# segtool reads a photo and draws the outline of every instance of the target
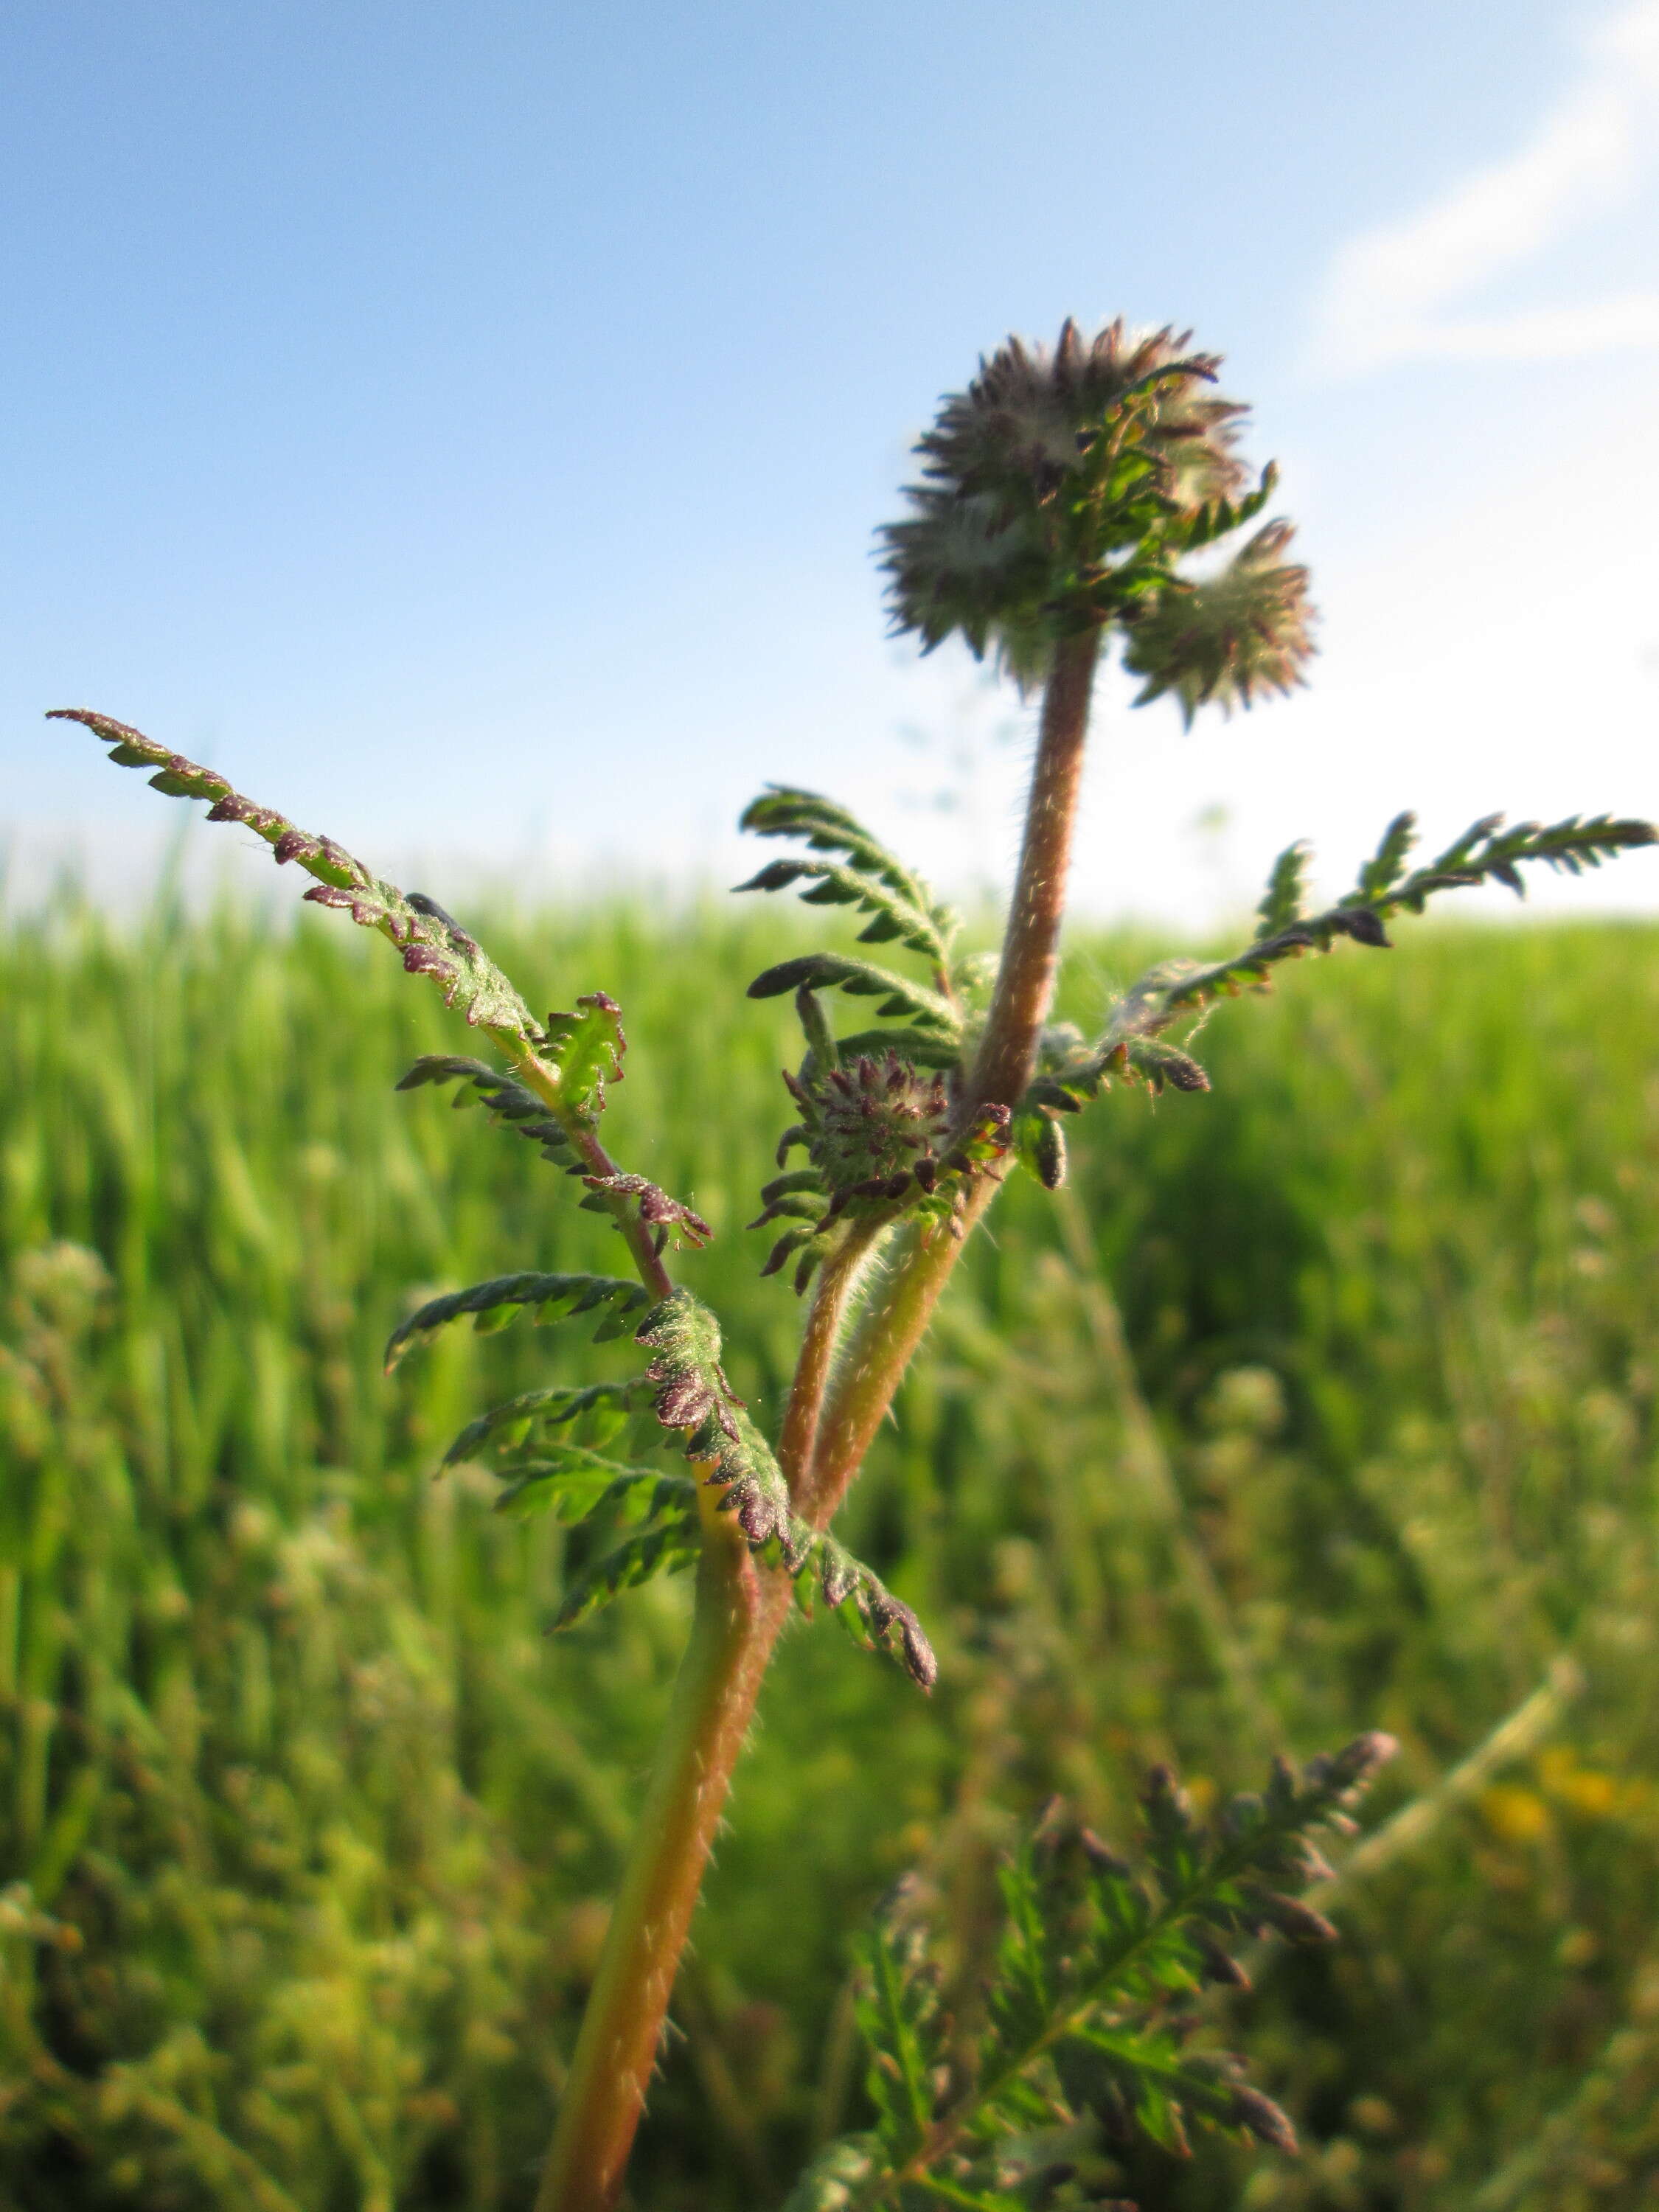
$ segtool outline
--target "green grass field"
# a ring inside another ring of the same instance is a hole
[[[1202,2142],[1189,2166],[1147,2153],[1128,2175],[1147,2212],[1565,2212],[1659,2204],[1659,1520],[1653,1425],[1659,1341],[1659,927],[1407,927],[1390,957],[1346,947],[1209,1024],[1210,1097],[1112,1094],[1074,1134],[1073,1182],[1058,1202],[1024,1182],[970,1254],[847,1517],[854,1545],[924,1617],[944,1667],[933,1699],[820,1626],[787,1639],[738,1785],[634,2174],[641,2212],[766,2212],[812,2142],[858,2121],[846,1938],[900,1870],[921,1870],[969,1989],[988,1929],[998,1852],[1053,1789],[1121,1836],[1145,1765],[1172,1758],[1201,1798],[1372,1724],[1402,1740],[1370,1819],[1399,1818],[1338,1894],[1340,1949],[1265,1961],[1255,1992],[1217,2016],[1304,2134],[1299,2164]],[[525,2207],[683,1629],[684,1585],[653,1583],[565,1639],[544,1633],[577,1534],[495,1516],[487,1471],[431,1472],[471,1413],[531,1381],[626,1373],[628,1353],[557,1331],[453,1337],[382,1381],[380,1347],[412,1297],[517,1267],[608,1266],[607,1231],[526,1146],[394,1081],[417,1051],[465,1048],[464,1031],[379,945],[322,919],[289,933],[241,908],[108,930],[67,899],[0,946],[0,2202],[25,2212],[452,2212]],[[743,1000],[787,916],[520,915],[486,939],[540,1005],[602,986],[623,1003],[633,1049],[611,1108],[629,1162],[696,1202],[719,1235],[681,1273],[722,1311],[736,1384],[764,1421],[775,1407],[799,1313],[742,1229],[782,1123],[786,1014]],[[1085,937],[1073,952],[1069,1009],[1085,1018],[1142,948]]]

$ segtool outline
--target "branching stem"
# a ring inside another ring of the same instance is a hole
[[[616,1176],[617,1166],[586,1120],[571,1111],[562,1092],[557,1070],[542,1060],[520,1033],[495,1030],[491,1034],[522,1082],[552,1110],[591,1175],[606,1177]],[[659,1299],[671,1296],[674,1287],[656,1248],[655,1235],[629,1198],[605,1192],[605,1203],[627,1244],[642,1283]]]
[[[616,1905],[563,2097],[536,2212],[610,2212],[617,2202],[708,1853],[765,1670],[792,1601],[785,1577],[759,1575],[726,1517],[708,1511],[692,1629],[631,1856]],[[957,1234],[906,1231],[891,1267],[837,1366],[836,1358],[853,1291],[886,1224],[857,1224],[820,1272],[780,1434],[779,1455],[801,1514],[822,1528],[833,1515],[888,1409],[962,1246],[995,1194],[998,1179],[985,1172],[971,1186]],[[1099,635],[1092,631],[1061,641],[1047,686],[1017,887],[1006,933],[1000,978],[966,1104],[1016,1106],[1030,1081],[1040,1031],[1050,1008]],[[669,1284],[646,1227],[619,1201],[616,1215],[645,1281],[665,1296]],[[525,1052],[521,1039],[514,1060],[522,1078],[558,1113],[557,1075]],[[612,1171],[591,1131],[570,1131],[596,1174]]]

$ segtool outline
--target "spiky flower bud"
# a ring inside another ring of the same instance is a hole
[[[1165,588],[1134,621],[1124,665],[1146,679],[1135,703],[1141,704],[1170,691],[1176,694],[1188,726],[1199,706],[1213,702],[1229,714],[1266,693],[1284,695],[1304,681],[1303,668],[1313,652],[1307,568],[1279,559],[1294,534],[1291,524],[1278,520],[1259,530],[1219,573],[1185,588]]]
[[[1220,573],[1198,580],[1182,574],[1178,563],[1261,514],[1276,481],[1270,467],[1253,489],[1235,450],[1245,408],[1213,392],[1218,358],[1189,351],[1190,335],[1169,329],[1130,337],[1121,319],[1087,340],[1068,319],[1054,349],[1011,338],[987,361],[966,391],[946,396],[934,425],[919,442],[924,481],[907,489],[911,512],[881,533],[895,628],[918,633],[925,652],[959,634],[977,658],[991,648],[1023,687],[1042,679],[1060,641],[1118,623],[1130,635],[1127,665],[1146,680],[1137,704],[1172,691],[1189,723],[1199,705],[1214,702],[1228,712],[1297,684],[1311,647],[1306,570],[1279,558],[1292,532],[1283,520],[1267,524]]]
[[[895,627],[918,632],[927,650],[958,631],[978,656],[992,645],[1019,678],[1037,675],[1055,638],[1105,620],[1154,581],[1163,556],[1185,550],[1184,525],[1242,490],[1246,474],[1232,450],[1243,407],[1210,393],[1218,363],[1170,329],[1131,337],[1121,319],[1087,340],[1068,319],[1054,349],[1011,338],[987,361],[966,391],[945,397],[934,426],[918,444],[925,481],[907,491],[913,512],[882,533]]]
[[[916,1181],[926,1189],[938,1176],[938,1153],[950,1127],[950,1100],[944,1076],[919,1069],[890,1051],[879,1061],[862,1055],[849,1067],[831,1069],[818,1096],[819,1129],[811,1153],[830,1186],[834,1211],[854,1196],[901,1196]]]

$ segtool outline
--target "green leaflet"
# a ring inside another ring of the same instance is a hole
[[[1305,878],[1311,848],[1306,841],[1297,841],[1286,848],[1275,862],[1258,912],[1258,938],[1273,937],[1301,919],[1305,895]]]
[[[592,1125],[604,1109],[607,1083],[623,1079],[622,1060],[627,1048],[617,1005],[602,992],[579,997],[575,1012],[550,1013],[545,1029],[531,1036],[537,1052],[558,1072],[562,1102],[567,1111]],[[551,1109],[520,1083],[472,1060],[442,1054],[422,1056],[396,1087],[401,1091],[460,1079],[483,1095],[490,1115],[541,1140],[549,1158],[568,1165],[568,1138]],[[458,1106],[469,1103],[464,1090],[454,1101]]]
[[[580,1445],[558,1444],[544,1458],[516,1463],[502,1471],[505,1486],[495,1510],[520,1516],[542,1514],[571,1525],[600,1513],[611,1513],[628,1522],[696,1512],[696,1485],[688,1478],[618,1462]]]
[[[561,1425],[580,1422],[588,1438],[616,1433],[648,1395],[647,1386],[639,1380],[581,1386],[554,1386],[526,1392],[477,1417],[459,1433],[440,1464],[444,1469],[475,1455],[483,1447],[495,1445],[514,1448],[525,1442],[534,1425]]]
[[[60,708],[48,717],[80,722],[111,748],[109,757],[120,766],[151,769],[150,785],[165,794],[208,800],[210,821],[233,821],[247,825],[271,846],[278,865],[295,860],[317,883],[304,896],[311,902],[349,911],[355,923],[380,931],[401,953],[406,971],[430,975],[442,990],[446,1004],[460,1008],[470,1024],[523,1037],[535,1035],[535,1024],[524,1001],[471,937],[430,900],[380,879],[331,839],[302,832],[283,816],[244,797],[219,773],[199,766],[118,720],[88,710]]]
[[[1300,863],[1291,864],[1295,846],[1279,860],[1261,911],[1264,933],[1241,952],[1212,964],[1174,960],[1148,972],[1116,1004],[1099,1048],[1103,1068],[1115,1046],[1153,1036],[1180,1017],[1198,1012],[1221,998],[1271,988],[1270,969],[1312,951],[1328,952],[1341,938],[1378,949],[1389,947],[1385,921],[1401,910],[1420,915],[1429,897],[1442,890],[1496,881],[1522,895],[1522,866],[1534,863],[1575,875],[1600,866],[1620,852],[1653,844],[1659,833],[1650,823],[1607,817],[1571,817],[1548,827],[1528,822],[1503,831],[1501,815],[1482,817],[1428,865],[1403,878],[1401,873],[1415,835],[1415,817],[1406,812],[1392,821],[1374,858],[1362,870],[1358,890],[1345,902],[1316,915],[1291,919],[1268,929],[1288,909],[1293,877],[1299,903]]]
[[[962,1060],[962,1041],[959,1035],[912,1027],[897,1036],[891,1030],[877,1028],[859,1031],[838,1039],[838,1054],[844,1060],[861,1055],[880,1055],[891,1049],[901,1049],[902,1056],[919,1066],[945,1072],[955,1070]]]
[[[1183,1092],[1206,1091],[1210,1087],[1207,1073],[1195,1060],[1176,1048],[1151,1039],[1134,1039],[1129,1045],[1127,1065],[1142,1075],[1155,1095],[1161,1092],[1167,1084]]]
[[[585,1570],[568,1589],[552,1625],[556,1632],[574,1627],[623,1591],[664,1573],[676,1573],[695,1565],[701,1551],[700,1525],[694,1501],[686,1510],[641,1529]]]
[[[1191,2123],[1289,2152],[1296,2137],[1285,2114],[1244,2079],[1241,2063],[1226,2051],[1193,2048],[1194,1998],[1206,1984],[1248,1985],[1224,1940],[1273,1930],[1300,1941],[1327,1941],[1334,1931],[1291,1892],[1330,1875],[1310,1836],[1322,1825],[1351,1834],[1350,1811],[1394,1745],[1372,1735],[1300,1771],[1278,1761],[1265,1792],[1234,1797],[1206,1831],[1165,1769],[1152,1773],[1143,1797],[1146,1869],[1140,1874],[1054,1801],[1001,1876],[1004,1921],[975,2024],[965,2035],[939,2004],[939,1974],[910,1890],[902,1883],[860,1948],[859,2026],[872,2055],[866,2089],[878,2117],[872,2132],[847,2139],[844,2166],[825,2153],[808,2178],[825,2191],[845,2179],[845,2192],[799,2200],[863,2212],[933,2202],[977,2207],[1014,2206],[1009,2182],[1060,2178],[1055,2139],[1069,2137],[1063,2165],[1093,2203],[1112,2187],[1115,2172],[1097,2145],[1138,2136],[1182,2155]]]
[[[538,1324],[607,1307],[594,1340],[604,1341],[626,1334],[632,1316],[649,1301],[649,1294],[637,1281],[585,1274],[550,1274],[526,1272],[505,1276],[429,1301],[398,1326],[388,1340],[385,1368],[390,1373],[413,1342],[458,1319],[471,1316],[477,1330],[486,1333],[507,1325],[523,1309],[533,1309]]]
[[[470,1105],[471,1091],[480,1095],[487,1114],[508,1129],[538,1144],[545,1158],[568,1170],[573,1161],[568,1133],[548,1107],[520,1082],[471,1058],[434,1054],[418,1058],[395,1087],[399,1092],[455,1081],[460,1085],[453,1103],[458,1109]]]
[[[1267,463],[1255,488],[1237,501],[1221,495],[1199,507],[1190,520],[1179,526],[1184,551],[1191,551],[1211,544],[1262,514],[1278,485],[1279,473],[1276,463]]]
[[[819,794],[791,787],[772,786],[744,811],[738,826],[759,836],[800,837],[814,850],[845,854],[847,866],[788,859],[770,863],[738,890],[779,890],[799,880],[813,879],[817,887],[803,895],[807,903],[854,904],[873,918],[860,933],[860,942],[899,941],[944,968],[957,924],[953,910],[937,900],[928,886],[844,809]]]
[[[1395,817],[1384,833],[1376,854],[1360,870],[1355,896],[1358,902],[1369,902],[1389,891],[1397,882],[1417,836],[1416,815],[1407,810]],[[1263,927],[1258,934],[1265,936],[1299,918],[1300,908],[1280,918],[1270,919],[1264,907],[1261,916]]]
[[[607,1083],[623,1080],[623,1059],[627,1048],[617,1004],[602,991],[580,996],[572,1012],[550,1012],[539,1047],[559,1069],[562,1096],[572,1109],[591,1122],[604,1110]]]
[[[866,1648],[887,1650],[925,1689],[937,1679],[937,1660],[914,1612],[890,1593],[878,1577],[829,1534],[817,1531],[793,1513],[783,1474],[723,1374],[720,1329],[713,1313],[683,1289],[652,1309],[637,1330],[636,1340],[653,1352],[646,1379],[655,1387],[655,1417],[665,1428],[685,1431],[684,1456],[708,1469],[702,1480],[722,1491],[718,1510],[732,1513],[751,1550],[791,1575],[801,1608],[810,1613],[814,1596],[820,1594],[847,1632]]]
[[[1067,1150],[1063,1127],[1052,1114],[1041,1111],[1022,1111],[1013,1123],[1013,1142],[1019,1159],[1046,1190],[1056,1190],[1065,1182],[1067,1170]]]
[[[748,997],[761,1000],[802,988],[841,988],[851,995],[881,997],[883,1003],[878,1011],[882,1016],[896,1019],[907,1017],[945,1039],[957,1039],[961,1031],[961,1018],[949,1001],[939,993],[867,963],[831,951],[799,956],[765,970],[749,986]]]

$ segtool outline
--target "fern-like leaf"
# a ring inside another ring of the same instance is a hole
[[[1223,1939],[1274,1932],[1295,1941],[1327,1941],[1334,1931],[1291,1893],[1329,1871],[1309,1838],[1321,1825],[1352,1833],[1351,1809],[1394,1745],[1372,1735],[1300,1771],[1279,1761],[1264,1793],[1231,1799],[1212,1829],[1203,1828],[1167,1771],[1155,1772],[1144,1796],[1147,1869],[1143,1875],[1053,1804],[1001,1878],[1005,1919],[977,2028],[965,2036],[939,2003],[939,1977],[912,1893],[896,1891],[862,1948],[859,2025],[871,2052],[866,2088],[878,2120],[872,2131],[848,2139],[842,2162],[823,2154],[798,2202],[867,2212],[934,2202],[977,2206],[1025,2203],[1007,2189],[1045,2176],[1031,2164],[1060,2129],[1077,2148],[1066,2165],[1083,2194],[1070,2201],[1099,2204],[1112,2182],[1109,2145],[1139,2136],[1185,2155],[1193,2124],[1291,2153],[1297,2146],[1291,2122],[1225,2051],[1194,2047],[1191,1999],[1206,1984],[1244,1982]]]
[[[915,1614],[831,1536],[813,1528],[793,1512],[782,1471],[723,1373],[720,1328],[713,1313],[682,1289],[652,1309],[637,1330],[637,1340],[653,1352],[646,1379],[655,1387],[655,1417],[665,1428],[684,1432],[683,1455],[703,1469],[702,1480],[721,1491],[717,1510],[732,1514],[750,1549],[791,1576],[802,1610],[811,1613],[813,1597],[820,1595],[846,1631],[866,1648],[886,1650],[926,1689],[937,1678],[937,1662]]]
[[[624,1382],[541,1388],[523,1393],[477,1417],[459,1432],[441,1462],[441,1471],[470,1459],[486,1449],[518,1449],[537,1426],[579,1428],[583,1442],[599,1444],[618,1434],[649,1397],[648,1385],[636,1379]]]
[[[398,950],[409,973],[429,975],[441,988],[447,1004],[459,1008],[471,1024],[532,1039],[538,1034],[524,1000],[472,938],[431,900],[381,880],[331,838],[302,831],[282,815],[243,796],[222,775],[187,759],[126,725],[88,709],[58,709],[48,717],[81,723],[111,748],[109,757],[119,766],[151,769],[150,786],[165,794],[209,801],[209,820],[240,823],[268,842],[279,866],[293,860],[317,881],[304,895],[309,902],[349,912],[355,923],[380,931]]]
[[[1305,841],[1297,841],[1286,848],[1275,862],[1258,912],[1258,938],[1274,935],[1295,924],[1302,915],[1305,896],[1307,868],[1310,848]]]
[[[1240,952],[1214,964],[1174,961],[1151,970],[1115,1006],[1101,1050],[1105,1057],[1127,1040],[1152,1036],[1181,1016],[1194,1014],[1223,997],[1271,988],[1270,971],[1277,963],[1312,951],[1328,952],[1341,938],[1382,950],[1391,944],[1385,924],[1397,912],[1421,913],[1431,896],[1443,890],[1497,882],[1522,895],[1522,866],[1534,863],[1574,875],[1597,867],[1620,853],[1653,845],[1659,835],[1652,823],[1607,816],[1571,817],[1551,826],[1526,823],[1504,831],[1501,815],[1483,817],[1425,866],[1405,876],[1401,873],[1415,831],[1414,817],[1403,813],[1391,823],[1375,857],[1362,872],[1358,889],[1340,905],[1262,934]],[[1265,927],[1272,891],[1262,909]]]
[[[764,971],[749,986],[748,996],[757,1000],[799,990],[840,988],[850,995],[881,998],[878,1014],[890,1019],[907,1018],[942,1039],[958,1040],[962,1024],[956,1009],[942,994],[872,964],[831,951],[796,956]]]
[[[673,1574],[696,1565],[701,1548],[701,1531],[695,1498],[684,1510],[629,1535],[622,1543],[583,1570],[568,1589],[551,1625],[556,1632],[574,1628],[621,1594],[662,1574]]]
[[[532,1310],[538,1325],[570,1315],[605,1310],[594,1340],[604,1341],[627,1334],[638,1310],[649,1303],[650,1294],[637,1281],[586,1274],[553,1274],[524,1272],[493,1279],[427,1302],[394,1330],[386,1349],[386,1369],[390,1373],[412,1345],[453,1322],[471,1316],[478,1333],[489,1333],[507,1326],[522,1311]]]
[[[404,1092],[429,1085],[440,1086],[454,1080],[459,1086],[452,1104],[458,1109],[471,1105],[475,1093],[481,1098],[488,1115],[510,1131],[537,1143],[545,1158],[568,1171],[573,1164],[568,1133],[544,1103],[520,1083],[472,1058],[434,1054],[420,1057],[394,1088]]]
[[[812,904],[853,904],[873,917],[860,936],[864,942],[901,941],[942,969],[946,965],[957,919],[922,880],[845,810],[820,794],[790,787],[771,786],[744,811],[739,827],[759,836],[800,838],[816,851],[842,853],[846,865],[784,859],[769,864],[738,890],[774,891],[808,879],[816,884],[802,896]]]
[[[541,1514],[565,1524],[576,1524],[601,1514],[629,1523],[695,1512],[696,1485],[688,1478],[615,1461],[581,1445],[560,1443],[546,1457],[518,1462],[502,1470],[503,1487],[495,1510],[520,1517]]]

